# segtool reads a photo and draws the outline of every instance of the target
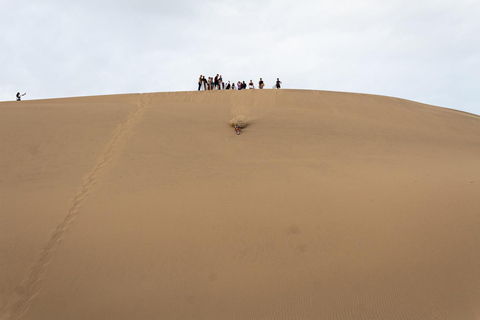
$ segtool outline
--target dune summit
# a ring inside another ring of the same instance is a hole
[[[422,319],[480,319],[480,211],[480,117],[469,114],[390,97],[347,93],[289,90],[247,90],[241,91],[188,92],[121,95],[0,103],[0,319]],[[245,134],[237,137],[227,123],[239,115],[252,122]]]

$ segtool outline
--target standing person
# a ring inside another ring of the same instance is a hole
[[[242,90],[243,87],[241,81],[238,81],[237,84],[237,90]]]
[[[200,75],[198,82],[198,91],[200,91],[203,81],[202,75]]]
[[[235,83],[233,83],[231,87],[232,91],[233,90],[237,89],[235,87]]]
[[[242,89],[247,89],[247,85],[245,81],[242,81],[244,82],[240,85],[242,85]]]
[[[214,89],[217,89],[217,85],[219,88],[219,75],[217,74],[214,79]]]
[[[229,80],[225,88],[227,90],[229,90],[231,87],[230,81]]]
[[[254,85],[252,80],[250,80],[248,87],[249,85],[249,89],[254,89]]]
[[[207,81],[204,75],[202,78],[202,82],[204,90],[206,91],[207,89]]]
[[[208,90],[212,90],[212,84],[213,82],[212,77],[209,77],[208,84]]]
[[[219,83],[219,90],[222,89],[224,90],[224,84],[222,75],[220,75],[218,79]]]
[[[279,79],[278,77],[276,83],[276,88],[279,89],[281,88],[281,85],[282,83]]]
[[[16,97],[16,101],[21,101],[21,97],[26,95],[26,93],[21,94],[20,92],[17,92]]]
[[[263,89],[264,85],[265,85],[263,80],[261,79],[263,78],[260,78],[259,85],[259,89]]]

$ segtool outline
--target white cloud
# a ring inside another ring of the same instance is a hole
[[[279,76],[286,87],[361,92],[395,96],[468,111],[480,114],[479,80],[476,73],[480,66],[479,20],[480,5],[473,0],[420,1],[341,0],[337,1],[228,1],[209,0],[199,1],[150,1],[106,0],[74,2],[25,0],[20,2],[0,1],[0,57],[4,64],[0,86],[0,100],[12,100],[17,91],[28,91],[28,99],[116,93],[158,91],[194,90],[199,74],[214,75],[221,72],[225,79],[234,81],[264,78],[269,83]]]

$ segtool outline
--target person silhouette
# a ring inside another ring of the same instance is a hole
[[[281,88],[281,85],[282,83],[279,79],[278,77],[276,83],[276,88],[279,89]]]
[[[16,100],[19,101],[21,101],[21,97],[26,95],[26,93],[21,94],[20,92],[17,92],[16,96]]]
[[[260,78],[259,83],[259,89],[263,89],[264,85],[264,82],[262,78]]]

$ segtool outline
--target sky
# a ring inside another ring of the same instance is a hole
[[[0,101],[14,100],[17,92],[27,93],[25,100],[112,94],[196,90],[199,75],[214,76],[220,73],[225,81],[253,80],[256,84],[261,76],[269,89],[279,76],[284,88],[366,93],[391,96],[464,111],[480,115],[480,1],[476,0],[302,0],[196,0],[155,1],[151,0],[88,0],[76,1],[54,0],[0,0]]]

